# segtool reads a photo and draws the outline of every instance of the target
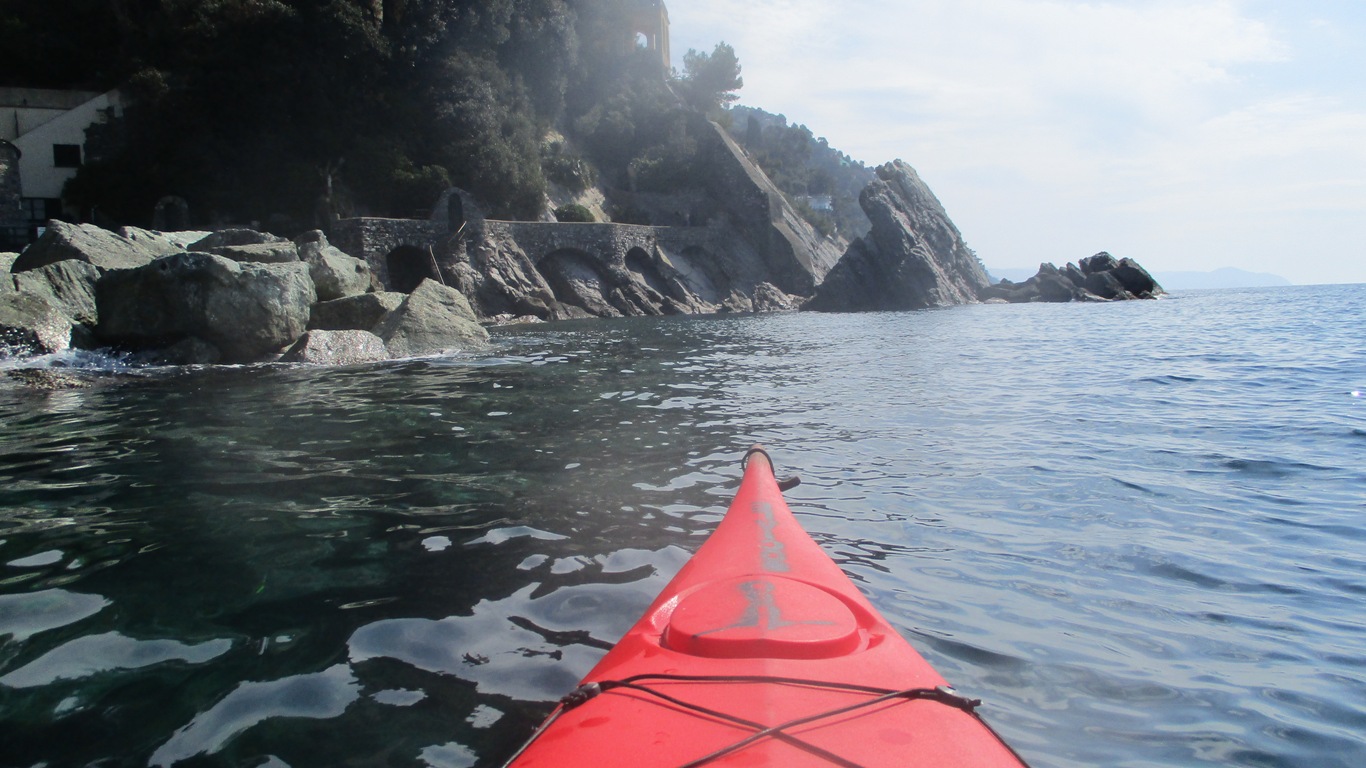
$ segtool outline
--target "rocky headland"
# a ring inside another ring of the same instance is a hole
[[[336,222],[330,236],[316,229],[291,239],[249,229],[166,233],[129,227],[116,231],[56,221],[21,254],[0,254],[0,356],[44,355],[72,348],[114,350],[153,365],[275,362],[350,364],[481,349],[488,343],[487,325],[599,317],[809,310],[832,312],[904,310],[984,302],[1105,301],[1157,297],[1163,290],[1139,264],[1100,253],[1060,269],[1046,263],[1028,282],[993,284],[938,200],[912,167],[900,160],[881,166],[858,199],[872,229],[849,242],[818,234],[724,132],[707,123],[702,195],[649,197],[657,218],[688,205],[682,225],[494,221],[485,217],[470,194],[448,190],[429,220],[353,219]]]
[[[1100,252],[1075,264],[1069,263],[1061,269],[1050,263],[1041,264],[1038,273],[1022,283],[1014,283],[1008,280],[981,289],[978,294],[983,300],[993,303],[1061,302],[1082,301],[1096,302],[1156,298],[1166,293],[1153,277],[1141,266],[1130,258],[1116,259],[1108,252]]]

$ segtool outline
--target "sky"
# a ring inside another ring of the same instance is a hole
[[[688,48],[710,52],[720,40],[734,46],[742,68],[741,103],[781,114],[870,166],[901,158],[916,168],[988,268],[1034,268],[1044,260],[1060,265],[1103,251],[1134,259],[1151,271],[1204,271],[1227,267],[1277,274],[1297,284],[1366,282],[1366,0],[672,0],[669,4],[673,65],[679,69]]]

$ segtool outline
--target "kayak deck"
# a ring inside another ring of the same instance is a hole
[[[520,768],[535,766],[1020,766],[1024,763],[975,713],[977,702],[959,696],[896,632],[800,526],[785,503],[767,454],[757,447],[748,454],[742,485],[719,527],[662,592],[640,620],[561,703],[529,744],[508,764]]]

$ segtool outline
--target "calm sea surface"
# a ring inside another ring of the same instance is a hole
[[[715,525],[737,484],[742,449],[757,440],[805,483],[787,495],[799,518],[900,631],[961,691],[984,700],[983,713],[1034,766],[1366,766],[1366,285],[1185,293],[1158,302],[967,307],[927,312],[584,322],[497,331],[491,354],[345,369],[282,367],[132,370],[91,389],[42,394],[0,377],[0,766],[462,766],[498,764],[622,633]]]

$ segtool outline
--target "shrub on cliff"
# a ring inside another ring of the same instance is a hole
[[[554,215],[558,222],[563,222],[591,223],[597,221],[594,216],[585,206],[575,203],[571,203],[560,206],[554,210]]]

